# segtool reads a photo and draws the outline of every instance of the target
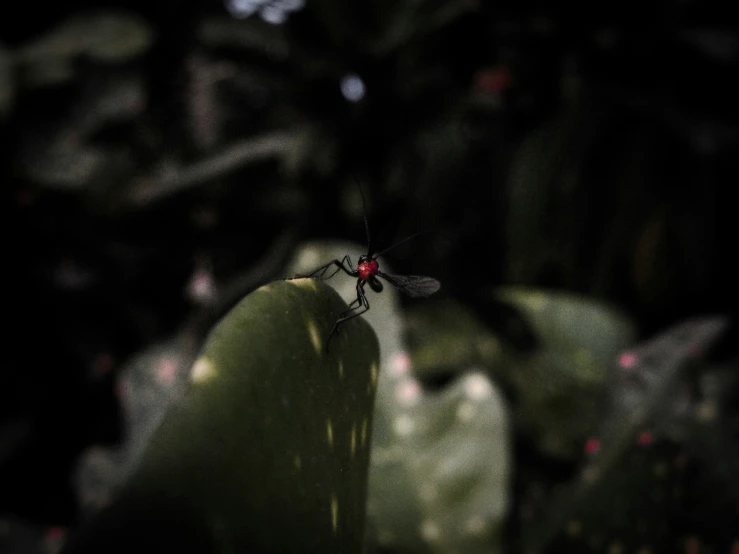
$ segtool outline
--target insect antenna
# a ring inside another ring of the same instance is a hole
[[[387,248],[373,255],[371,259],[377,259],[381,255],[391,250],[420,235],[433,231],[431,228],[426,230],[417,232],[407,237]]]
[[[355,180],[359,189],[362,202],[363,216],[365,227],[367,241],[368,253],[368,257],[371,257],[372,253],[371,246],[371,239],[368,221],[367,216],[366,203],[360,181],[355,176]]]

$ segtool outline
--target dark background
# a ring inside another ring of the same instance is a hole
[[[337,238],[365,241],[356,181],[362,182],[374,243],[380,249],[417,231],[432,231],[388,253],[399,273],[434,274],[450,293],[491,325],[501,323],[488,294],[498,284],[523,284],[580,293],[618,305],[636,321],[643,338],[697,313],[734,313],[737,306],[735,185],[739,130],[736,105],[739,32],[722,7],[687,1],[598,4],[591,14],[576,6],[527,3],[509,7],[487,2],[343,2],[320,0],[288,14],[286,24],[272,26],[257,15],[238,21],[216,2],[119,2],[107,8],[139,17],[131,35],[102,32],[92,3],[28,5],[0,18],[0,97],[13,96],[0,110],[1,171],[6,212],[4,313],[7,355],[0,374],[0,442],[0,511],[40,525],[75,525],[76,507],[69,480],[75,459],[86,445],[120,440],[120,416],[114,389],[116,370],[124,359],[174,332],[208,303],[186,289],[197,275],[245,291],[283,275],[285,259],[301,240]],[[367,90],[357,103],[342,96],[340,82],[350,73],[360,76]],[[190,177],[190,185],[160,188],[170,170]],[[75,31],[54,35],[71,15],[83,17]],[[52,47],[32,52],[31,46],[51,35],[59,37]],[[119,40],[115,56],[98,54],[106,40]],[[207,164],[222,155],[231,163]]]

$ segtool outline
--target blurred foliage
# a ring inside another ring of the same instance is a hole
[[[515,305],[529,323],[538,340],[537,351],[527,355],[513,354],[502,377],[514,389],[517,399],[516,414],[522,435],[534,442],[539,450],[554,458],[574,460],[578,458],[585,440],[594,430],[601,413],[601,406],[607,383],[607,369],[619,352],[633,342],[635,335],[633,325],[624,315],[613,309],[588,299],[571,295],[519,288],[504,288],[497,293],[502,301]]]
[[[502,352],[500,339],[477,317],[473,311],[456,301],[446,298],[442,300],[426,302],[422,305],[413,307],[408,314],[408,345],[412,355],[416,373],[429,382],[433,382],[435,377],[444,380],[444,375],[455,369],[474,366],[490,367],[499,363]],[[438,325],[437,322],[452,321],[454,325]]]
[[[736,450],[736,323],[731,319],[721,346],[687,362],[675,345],[688,345],[692,335],[673,335],[671,348],[654,348],[648,364],[637,364],[647,383],[667,384],[675,399],[648,421],[656,446],[647,452],[632,442],[639,434],[610,403],[633,402],[625,412],[661,406],[661,386],[627,386],[617,378],[626,343],[639,336],[648,346],[662,331],[702,313],[736,313],[737,290],[730,262],[736,240],[733,194],[739,137],[734,74],[739,64],[739,35],[733,28],[695,22],[731,20],[728,12],[693,2],[607,6],[605,19],[578,8],[576,19],[563,5],[504,7],[491,3],[422,1],[374,2],[230,0],[182,3],[129,2],[106,11],[70,3],[18,12],[0,19],[0,164],[12,239],[7,241],[9,352],[0,380],[0,545],[31,542],[28,521],[45,553],[59,546],[64,527],[77,525],[123,479],[133,454],[166,411],[212,325],[243,296],[263,284],[363,250],[338,241],[364,239],[363,205],[355,181],[362,183],[373,244],[378,251],[417,231],[431,231],[387,253],[397,272],[432,275],[443,283],[442,292],[422,306],[408,306],[388,290],[370,297],[370,320],[382,345],[378,411],[399,417],[398,387],[421,393],[423,414],[450,413],[465,376],[482,374],[505,398],[496,425],[511,419],[511,452],[506,433],[481,439],[461,426],[409,439],[424,453],[445,438],[478,456],[491,449],[512,462],[511,497],[490,523],[490,547],[518,550],[531,523],[541,551],[628,549],[633,528],[608,521],[610,499],[661,530],[659,502],[639,504],[645,488],[679,485],[683,500],[660,488],[673,502],[666,538],[648,533],[638,547],[727,551],[738,494],[729,462]],[[412,468],[413,452],[406,450],[401,465],[409,525],[390,542],[398,547],[426,537],[425,548],[454,548],[436,517],[424,528],[428,513],[413,479],[444,462],[443,456]],[[599,428],[623,432],[597,438],[610,460],[600,484],[564,510],[549,502],[560,488],[578,490],[578,469]],[[503,485],[489,480],[494,464],[467,475],[481,486],[469,488],[457,507],[501,502]],[[684,469],[655,476],[651,469],[685,455]],[[385,513],[370,530],[370,546],[381,550]],[[337,275],[342,298],[351,299],[355,282]],[[501,285],[522,287],[503,301]],[[634,29],[634,20],[649,22],[648,31]]]
[[[427,390],[411,376],[397,376],[378,391],[369,488],[369,519],[374,538],[383,552],[500,552],[504,549],[501,541],[503,526],[509,509],[510,467],[510,430],[506,405],[499,392],[482,372],[469,372],[440,391]]]
[[[537,450],[553,458],[573,461],[579,459],[584,441],[597,428],[607,384],[608,368],[621,350],[629,346],[635,338],[634,326],[625,316],[613,308],[581,296],[520,287],[502,287],[494,292],[498,301],[516,308],[526,326],[536,339],[535,347],[526,350],[515,347],[504,334],[490,329],[469,309],[451,302],[430,302],[412,311],[409,317],[409,346],[419,378],[430,385],[445,385],[462,367],[485,367],[490,376],[503,385],[514,400],[513,412],[519,437],[533,444]]]
[[[718,398],[708,385],[718,370],[704,358],[726,331],[725,318],[706,318],[687,321],[636,347],[622,352],[610,373],[606,399],[598,427],[584,444],[584,457],[578,475],[565,486],[551,489],[551,499],[544,511],[539,511],[541,503],[532,490],[522,496],[528,507],[524,534],[527,547],[535,550],[585,552],[617,548],[627,551],[645,547],[656,553],[697,548],[701,551],[716,552],[729,550],[736,541],[735,530],[739,521],[738,514],[727,509],[737,498],[737,471],[736,442],[726,436],[739,432],[732,410],[718,409]],[[697,487],[696,476],[712,466],[714,484],[709,486],[705,479]],[[697,490],[700,497],[712,496],[711,507],[694,505]],[[698,367],[700,380],[691,388]],[[718,443],[705,436],[724,439]],[[716,495],[716,485],[725,491]]]

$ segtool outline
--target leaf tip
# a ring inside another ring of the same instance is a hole
[[[298,287],[315,292],[318,290],[317,284],[315,279],[307,278],[295,278],[286,280],[286,282]]]

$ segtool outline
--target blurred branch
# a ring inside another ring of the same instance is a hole
[[[76,72],[72,61],[81,55],[102,63],[119,63],[126,62],[146,52],[154,41],[154,32],[148,23],[137,15],[119,11],[101,11],[93,14],[78,14],[72,16],[41,36],[18,49],[14,54],[16,64],[23,67],[25,80],[34,85],[47,85],[67,81]]]
[[[454,21],[466,13],[476,10],[479,4],[473,0],[465,0],[444,5],[431,14],[425,15],[421,13],[424,6],[423,3],[411,2],[406,4],[406,10],[396,15],[388,30],[372,49],[375,56],[382,56],[425,35],[429,35]]]
[[[263,53],[266,57],[275,61],[287,61],[291,49],[290,44],[284,35],[283,27],[272,25],[252,18],[246,21],[223,17],[214,17],[204,20],[197,30],[198,39],[205,45],[209,47],[228,47]]]
[[[159,174],[140,178],[131,184],[124,201],[134,205],[144,205],[193,187],[229,173],[247,164],[266,160],[272,158],[285,158],[297,144],[297,134],[293,131],[277,131],[257,138],[240,141],[211,157],[188,166],[180,166],[170,163],[163,166]]]

